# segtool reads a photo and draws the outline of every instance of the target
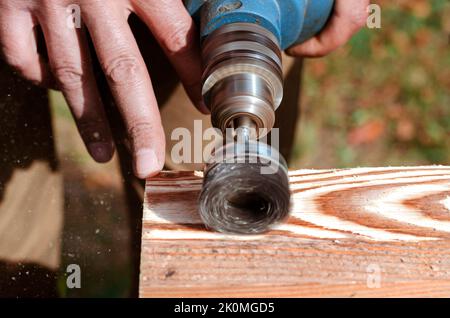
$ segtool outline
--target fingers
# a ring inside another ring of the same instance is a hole
[[[1,52],[4,60],[18,72],[21,76],[37,85],[45,86],[47,87],[52,86],[52,76],[48,65],[38,53],[33,21],[32,17],[29,13],[25,13],[17,10],[15,11],[2,8],[0,15],[0,42]]]
[[[163,0],[157,1],[139,0],[135,2],[135,10],[138,15],[148,26],[172,63],[180,78],[191,100],[201,112],[207,114],[209,111],[203,102],[201,91],[201,85],[202,67],[198,39],[198,34],[196,31],[195,25],[191,17],[180,0]]]
[[[367,10],[369,4],[369,0],[336,0],[335,5],[334,12],[329,22],[325,28],[320,34],[297,46],[288,49],[288,54],[296,56],[314,57],[318,57],[326,55],[343,45],[360,29],[364,26],[367,20],[368,13]]]
[[[99,60],[107,79],[112,93],[124,119],[131,141],[134,159],[134,169],[137,176],[144,179],[159,172],[164,164],[165,140],[158,107],[149,76],[145,65],[124,13],[113,6],[106,6],[94,0],[85,6],[83,18],[90,32]]]
[[[71,109],[81,135],[91,156],[98,162],[107,162],[112,158],[114,151],[113,141],[109,127],[90,63],[87,43],[82,30],[69,28],[61,17],[65,17],[65,7],[58,5],[42,7],[38,17],[42,22],[42,26],[46,42],[51,68],[59,88],[63,93]]]

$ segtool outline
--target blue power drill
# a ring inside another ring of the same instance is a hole
[[[186,0],[185,5],[199,27],[202,45],[203,73],[203,85],[202,92],[205,103],[210,110],[212,125],[221,130],[226,136],[230,128],[234,133],[233,142],[226,143],[214,152],[213,158],[205,168],[203,191],[200,196],[200,214],[206,226],[218,231],[228,233],[251,234],[265,232],[273,224],[285,219],[289,212],[290,196],[287,167],[286,162],[274,148],[260,141],[273,128],[275,120],[275,110],[280,106],[283,96],[282,50],[307,40],[320,32],[328,20],[334,5],[334,0]]]

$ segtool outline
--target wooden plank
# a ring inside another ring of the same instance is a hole
[[[382,168],[361,168],[345,170],[303,170],[291,172],[292,214],[287,223],[279,225],[266,235],[248,236],[225,235],[207,231],[202,224],[197,212],[197,199],[202,183],[201,173],[189,172],[165,172],[147,182],[143,221],[140,290],[140,297],[304,297],[327,296],[359,297],[414,296],[450,296],[450,167],[442,166]]]

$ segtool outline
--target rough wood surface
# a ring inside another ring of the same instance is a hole
[[[197,199],[202,183],[201,173],[187,172],[166,172],[147,182],[144,210],[142,241],[140,297],[280,297],[340,296],[349,297],[443,296],[450,297],[450,167],[431,166],[427,167],[382,168],[361,168],[346,170],[303,170],[291,172],[292,215],[286,224],[279,225],[266,235],[250,236],[233,236],[214,233],[204,229],[197,212]]]

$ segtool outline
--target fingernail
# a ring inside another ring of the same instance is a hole
[[[138,177],[143,179],[154,175],[160,172],[161,168],[162,169],[155,153],[152,149],[144,149],[140,150],[136,153],[135,162],[135,172]]]
[[[104,163],[110,160],[113,154],[113,149],[111,144],[104,142],[93,142],[88,145],[88,148],[89,152],[94,159],[98,162]]]

